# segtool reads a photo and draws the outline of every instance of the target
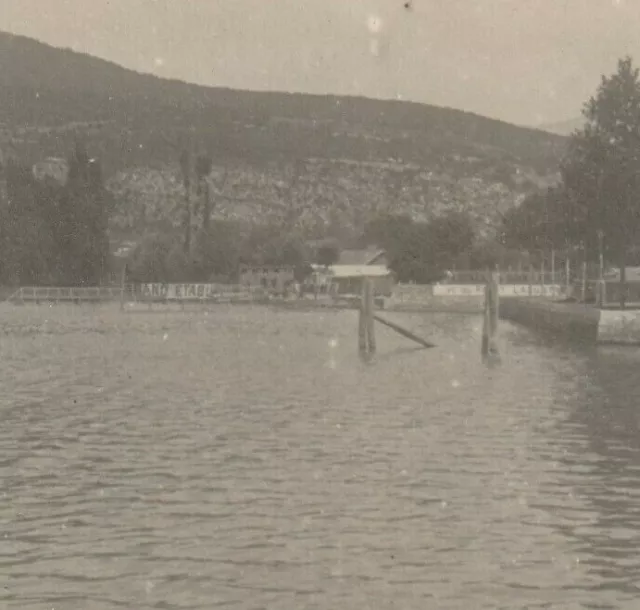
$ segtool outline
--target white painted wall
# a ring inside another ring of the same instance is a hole
[[[564,287],[560,285],[534,285],[530,286],[526,284],[500,284],[499,291],[501,297],[530,296],[559,297],[564,294]],[[432,287],[434,296],[484,296],[484,284],[471,285],[437,284]]]

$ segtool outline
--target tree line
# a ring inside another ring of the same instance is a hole
[[[338,259],[341,247],[353,248],[374,245],[386,251],[390,267],[402,282],[428,283],[442,279],[446,270],[457,265],[478,270],[509,259],[509,251],[496,241],[478,240],[472,219],[468,213],[453,211],[427,222],[417,222],[407,215],[382,214],[368,220],[359,235],[341,239],[331,238],[329,227],[321,244],[310,244],[295,228],[291,218],[284,218],[278,223],[265,224],[212,219],[215,208],[209,183],[212,166],[211,156],[203,152],[195,154],[192,140],[181,151],[178,157],[184,194],[183,221],[181,229],[173,232],[156,231],[145,236],[134,251],[128,266],[128,276],[131,281],[152,282],[192,281],[235,281],[240,265],[284,265],[294,267],[297,279],[302,282],[312,271],[311,264],[330,265]]]
[[[12,158],[7,159],[1,168],[4,187],[0,193],[0,283],[7,285],[96,285],[102,280],[109,267],[108,219],[112,206],[111,197],[104,187],[100,165],[88,156],[84,148],[79,144],[69,160],[66,182],[62,185],[51,179],[37,180],[29,166],[21,164]]]
[[[557,184],[543,191],[531,193],[521,204],[504,215],[494,240],[477,241],[466,214],[452,213],[428,223],[416,223],[401,217],[379,219],[368,225],[368,231],[390,253],[390,262],[401,279],[428,282],[438,278],[444,268],[451,264],[472,269],[495,265],[510,266],[526,261],[540,263],[549,258],[552,251],[560,252],[560,259],[570,257],[576,262],[613,264],[620,269],[620,282],[626,282],[626,266],[640,264],[640,74],[629,56],[618,60],[616,73],[602,77],[599,87],[583,107],[584,127],[573,133],[559,169],[560,178]]]
[[[386,250],[390,267],[401,281],[424,283],[438,281],[451,267],[479,269],[500,263],[502,267],[523,262],[523,253],[542,253],[554,250],[581,252],[586,261],[595,261],[601,256],[620,267],[623,282],[627,264],[640,262],[640,250],[635,245],[640,235],[640,207],[636,198],[640,187],[640,76],[630,57],[619,60],[616,73],[602,78],[599,88],[584,106],[585,127],[572,134],[557,186],[531,195],[504,216],[495,239],[479,239],[469,214],[454,211],[426,222],[417,222],[407,216],[388,214],[368,219],[357,243],[310,245],[302,236],[280,224],[259,224],[216,219],[208,181],[212,165],[209,155],[184,152],[179,156],[184,192],[184,221],[180,229],[142,235],[128,262],[129,281],[234,281],[240,265],[293,265],[300,280],[309,273],[311,263],[330,264],[337,259],[339,247],[374,244]],[[66,183],[36,180],[30,168],[9,159],[2,167],[4,190],[0,199],[0,282],[4,284],[73,285],[96,285],[105,279],[111,267],[108,229],[114,201],[104,185],[99,164],[80,145],[70,157]]]
[[[535,251],[548,252],[553,249],[574,252],[576,257],[590,263],[598,263],[601,255],[606,264],[612,263],[620,269],[621,283],[625,282],[627,264],[640,264],[640,252],[636,244],[640,235],[640,85],[639,72],[629,56],[618,61],[617,71],[609,76],[603,76],[595,94],[586,103],[583,110],[585,125],[571,136],[567,152],[561,165],[559,183],[543,192],[531,194],[519,207],[513,209],[505,216],[501,233],[503,243]]]
[[[429,222],[415,222],[408,216],[389,214],[369,219],[360,234],[346,243],[330,237],[312,244],[293,229],[284,230],[282,223],[265,224],[217,219],[207,177],[211,170],[211,160],[205,154],[193,155],[183,152],[179,158],[183,176],[184,220],[180,228],[151,231],[141,236],[127,262],[127,280],[133,282],[235,282],[241,265],[285,265],[294,267],[297,279],[302,282],[311,272],[311,264],[330,265],[338,260],[340,247],[362,247],[373,245],[385,249],[392,269],[400,280],[421,283],[438,281],[451,266],[481,268],[504,259],[504,248],[490,241],[478,243],[470,216],[453,211]],[[109,251],[109,218],[115,208],[113,198],[104,186],[99,163],[89,157],[83,147],[78,145],[68,161],[69,171],[64,185],[51,179],[37,180],[30,167],[9,159],[3,166],[5,192],[0,202],[0,283],[12,285],[97,285],[107,279],[115,262]]]
[[[180,232],[171,234],[159,232],[147,235],[135,250],[129,264],[129,278],[135,281],[161,282],[184,281],[234,281],[240,265],[284,265],[294,267],[298,280],[302,281],[312,271],[311,264],[330,265],[338,260],[341,247],[356,248],[378,247],[385,250],[390,268],[401,282],[429,283],[443,279],[446,271],[453,268],[482,269],[496,265],[515,264],[521,255],[519,251],[507,249],[495,240],[479,239],[472,220],[467,213],[451,212],[427,222],[418,222],[405,215],[384,214],[368,220],[358,238],[348,243],[342,243],[330,238],[312,244],[292,231],[284,232],[280,224],[263,225],[212,219],[206,229],[202,226],[192,236],[192,243],[187,255],[184,246],[184,234]]]

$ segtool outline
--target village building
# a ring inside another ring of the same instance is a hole
[[[394,273],[388,268],[385,250],[368,250],[343,250],[340,254],[336,263],[330,266],[312,265],[313,272],[305,283],[305,287],[319,294],[342,295],[359,295],[362,290],[362,283],[364,278],[372,279],[375,294],[381,296],[390,296],[396,282]]]
[[[53,179],[60,184],[64,184],[66,181],[68,173],[68,164],[65,159],[53,157],[49,157],[34,164],[32,168],[32,173],[37,180]]]
[[[294,266],[272,266],[268,265],[258,266],[241,265],[239,272],[239,282],[241,286],[251,289],[262,288],[270,292],[278,294],[284,293],[295,280]]]
[[[313,273],[309,280],[311,284],[319,288],[319,292],[335,295],[356,295],[361,293],[363,279],[368,278],[372,279],[375,295],[390,296],[395,285],[395,274],[385,265],[344,265],[336,264],[326,267],[319,265],[312,265]]]
[[[379,266],[387,266],[388,262],[386,250],[369,248],[357,250],[352,249],[342,250],[336,263],[338,265],[356,265]]]

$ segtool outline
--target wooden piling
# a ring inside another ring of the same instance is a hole
[[[606,282],[603,278],[597,281],[596,287],[597,285],[596,296],[596,307],[602,308],[606,307]]]
[[[499,311],[499,272],[493,271],[491,278],[491,293],[492,295],[490,311],[491,335],[493,339],[495,339],[498,331]]]
[[[483,359],[493,355],[497,357],[498,353],[496,340],[498,330],[499,308],[499,273],[497,271],[487,274],[487,281],[485,287],[484,314],[482,336],[481,352]]]
[[[404,337],[412,340],[423,347],[429,348],[436,347],[432,344],[419,337],[410,331],[376,314],[374,307],[374,294],[373,283],[370,278],[364,278],[362,285],[362,294],[359,312],[358,337],[359,353],[365,358],[371,357],[376,351],[375,326],[375,320],[393,330]]]
[[[365,316],[364,293],[364,288],[362,291],[359,311],[358,326],[358,347],[360,355],[366,354],[368,350],[367,333],[367,328]]]
[[[374,290],[373,281],[367,278],[365,281],[365,286],[366,312],[367,334],[368,339],[369,351],[372,354],[376,352],[375,324],[374,319]]]
[[[362,285],[362,295],[359,315],[358,338],[359,350],[360,354],[365,356],[374,354],[376,350],[375,332],[373,314],[374,316],[374,302],[373,285],[370,278],[363,278]]]
[[[127,276],[127,266],[125,262],[122,270],[121,277],[121,284],[120,307],[121,312],[124,310],[125,298],[126,276]]]

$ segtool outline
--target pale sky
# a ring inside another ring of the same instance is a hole
[[[640,65],[640,0],[413,0],[411,10],[404,9],[405,0],[0,0],[0,30],[31,36],[48,43],[90,53],[134,69],[203,84],[240,88],[347,94],[411,100],[462,109],[516,123],[532,125],[577,117],[586,98],[596,90],[601,74],[614,72],[618,57],[630,53]]]

